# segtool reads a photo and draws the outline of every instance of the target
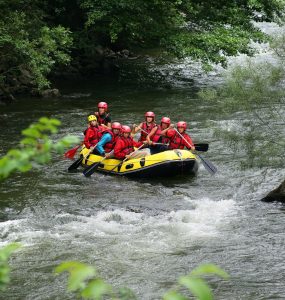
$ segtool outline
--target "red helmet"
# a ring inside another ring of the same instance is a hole
[[[130,133],[131,132],[131,128],[128,126],[125,125],[121,126],[121,129],[122,133]]]
[[[187,123],[183,121],[179,121],[177,124],[177,128],[184,128],[186,131],[187,125]]]
[[[113,122],[111,126],[112,129],[121,129],[122,126],[121,125],[119,122]]]
[[[98,108],[104,108],[106,111],[108,108],[108,104],[105,102],[99,102],[98,104]]]
[[[166,117],[162,117],[161,122],[162,123],[164,123],[170,125],[171,121],[170,118]]]
[[[150,117],[155,118],[155,114],[152,112],[150,111],[145,113],[145,117]]]

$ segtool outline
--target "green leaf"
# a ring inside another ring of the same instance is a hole
[[[66,271],[68,271],[70,274],[68,281],[68,290],[71,291],[75,291],[79,289],[81,289],[85,287],[85,285],[84,281],[89,278],[96,275],[96,271],[95,268],[79,262],[73,261],[68,261],[70,262],[65,262],[59,265],[55,270],[56,273],[60,273]]]
[[[112,290],[112,289],[110,285],[105,283],[103,280],[98,278],[99,279],[95,279],[88,283],[88,284],[83,290],[81,294],[84,298],[101,299],[102,296],[105,295],[109,294]]]
[[[2,261],[6,261],[11,255],[11,254],[21,247],[21,244],[17,243],[12,243],[0,249],[0,260]]]
[[[37,140],[33,138],[29,137],[25,138],[21,140],[20,144],[25,145],[35,145],[37,144]]]
[[[193,271],[189,274],[193,276],[197,276],[197,277],[202,275],[213,274],[220,276],[221,278],[228,279],[229,277],[229,276],[224,270],[213,264],[205,264],[200,266],[199,266],[193,270]]]
[[[40,138],[41,136],[41,134],[37,129],[33,128],[28,128],[22,131],[22,133],[23,135],[34,138]]]
[[[203,279],[192,277],[186,276],[184,276],[179,279],[179,283],[182,285],[183,285],[189,289],[192,294],[200,300],[212,300],[213,298],[212,293],[209,287]]]
[[[57,126],[60,126],[61,124],[61,122],[57,119],[50,119],[50,124]]]
[[[176,291],[171,291],[167,292],[163,297],[163,300],[186,300],[188,299]]]
[[[130,289],[126,287],[122,287],[121,289],[120,287],[118,294],[118,298],[121,300],[136,300],[137,298],[134,292]]]

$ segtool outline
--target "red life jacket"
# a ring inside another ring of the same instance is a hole
[[[147,136],[151,131],[153,128],[157,126],[155,123],[150,123],[152,124],[148,125],[147,122],[143,122],[142,125],[141,135],[139,139],[139,142],[141,142],[145,141]]]
[[[184,149],[185,145],[188,148],[190,148],[192,144],[192,141],[190,137],[184,132],[181,134],[184,138],[184,139],[176,132],[172,138],[171,138],[169,146],[170,149]],[[190,142],[189,140],[190,138]]]
[[[162,129],[160,125],[159,126],[158,124],[157,129],[155,133],[151,139],[154,142],[158,142],[166,144],[169,142],[169,138],[168,138],[165,136],[161,135]]]
[[[97,120],[100,126],[102,124],[107,125],[108,123],[109,122],[105,119],[109,116],[109,113],[105,113],[102,115],[99,114],[99,112],[95,112],[96,118],[97,116]]]
[[[105,130],[103,134],[106,132],[110,133],[112,137],[111,141],[105,144],[104,147],[105,152],[107,153],[111,152],[114,148],[116,142],[120,135],[120,134],[115,135],[112,130]]]
[[[102,131],[101,133],[100,127],[90,126],[86,131],[86,136],[85,134],[84,142],[85,146],[89,149],[91,146],[95,146],[99,141],[102,136]]]
[[[120,136],[117,140],[117,142],[115,146],[115,151],[114,153],[117,158],[121,159],[125,158],[125,155],[127,155],[133,152],[134,150],[133,144],[134,144],[133,138],[130,137],[126,138],[122,136]]]

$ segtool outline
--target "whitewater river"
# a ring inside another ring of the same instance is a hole
[[[62,87],[63,98],[57,99],[20,99],[9,107],[1,106],[0,139],[0,154],[17,145],[21,129],[42,116],[56,117],[62,121],[61,129],[54,139],[70,134],[80,135],[86,126],[86,116],[95,109],[98,101],[105,101],[109,103],[113,120],[129,125],[141,122],[145,111],[152,110],[159,116],[170,116],[174,121],[185,120],[189,122],[189,132],[195,142],[210,142],[209,152],[202,155],[216,165],[218,173],[212,177],[201,165],[197,177],[137,181],[94,173],[91,178],[85,178],[80,172],[68,174],[67,169],[72,162],[56,155],[52,163],[24,174],[16,174],[1,184],[0,199],[0,246],[17,241],[24,246],[11,260],[12,281],[5,293],[0,294],[0,299],[74,299],[74,295],[66,292],[66,276],[54,276],[54,269],[61,261],[76,260],[96,266],[101,276],[116,287],[126,286],[132,289],[139,299],[161,299],[163,294],[174,285],[178,277],[188,273],[197,266],[204,263],[214,263],[228,272],[232,278],[227,282],[214,277],[210,280],[216,299],[285,299],[284,205],[260,203],[260,198],[279,183],[285,177],[282,169],[240,169],[240,161],[246,158],[243,153],[233,157],[228,145],[214,136],[213,131],[235,121],[231,119],[224,120],[222,115],[210,113],[210,108],[195,96],[196,85],[190,82],[188,86],[167,88],[148,87],[95,79],[88,82],[70,82]]]

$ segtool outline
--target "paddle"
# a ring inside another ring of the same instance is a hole
[[[140,127],[139,130],[142,131],[148,135],[149,133],[142,128]],[[138,125],[134,124],[135,127],[139,127]]]
[[[206,152],[208,151],[209,145],[208,143],[196,143],[198,144],[194,144],[195,148],[195,150],[202,152]]]
[[[196,153],[195,153],[201,160],[202,163],[205,168],[209,173],[213,175],[214,174],[217,172],[217,168],[209,161],[202,157],[200,154]],[[188,141],[184,138],[176,128],[174,128],[174,129],[185,142],[191,147],[191,146]]]
[[[195,150],[203,152],[207,152],[209,147],[209,144],[207,143],[200,143],[198,144],[194,144],[195,148]],[[154,146],[157,145],[162,145],[167,146],[170,144],[166,143],[158,143],[156,142],[155,141]]]
[[[126,158],[122,161],[109,171],[107,172],[109,173],[111,172],[121,165],[126,161],[131,158]],[[138,148],[136,148],[138,149],[134,151],[129,155],[132,156],[139,150],[144,146],[146,145],[144,144],[143,144]]]
[[[73,159],[77,151],[81,146],[82,144],[79,145],[75,147],[76,148],[71,149],[64,153],[64,157],[69,159]]]
[[[69,166],[68,171],[71,171],[77,169],[80,165],[84,158],[85,159],[93,150],[93,149],[89,151],[88,152],[85,156],[82,156],[78,159],[71,165]],[[94,149],[96,146],[95,144]]]
[[[194,144],[195,146],[195,148],[197,151],[206,152],[208,151],[209,145],[208,143],[200,143],[198,144]],[[143,129],[141,128],[139,129],[148,135],[148,134],[150,134]],[[155,143],[155,145],[166,145],[163,143]],[[135,124],[133,124],[136,126],[139,126]]]
[[[86,168],[83,172],[84,176],[88,177],[92,175],[98,168],[101,162],[105,160],[108,157],[104,157],[103,159],[98,162],[93,164]],[[113,153],[114,150],[113,149],[110,153],[110,154]]]

